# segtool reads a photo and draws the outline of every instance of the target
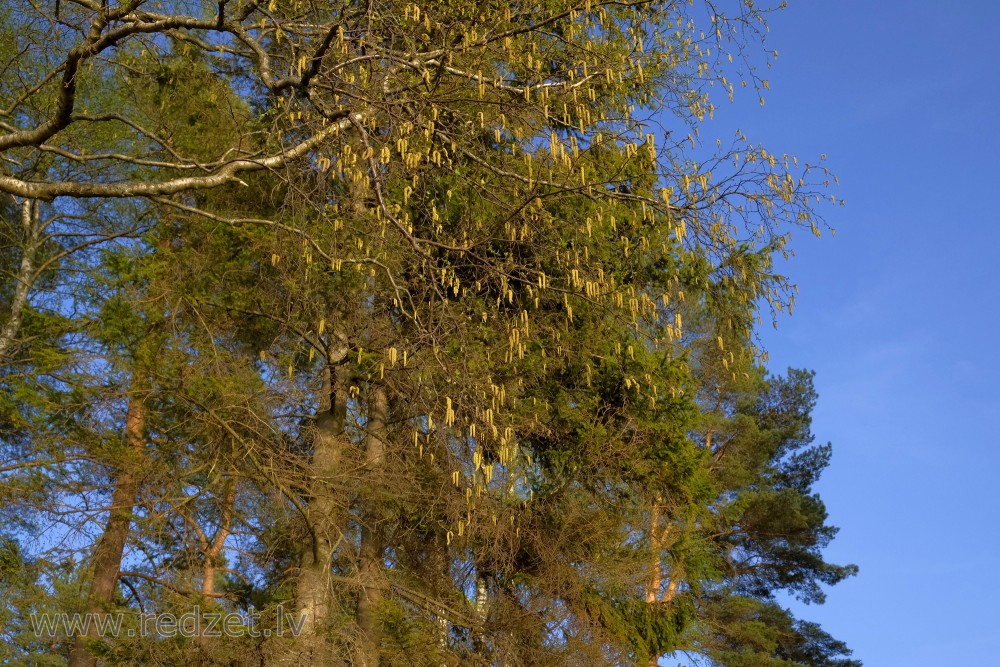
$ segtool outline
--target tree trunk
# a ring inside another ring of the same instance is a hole
[[[38,222],[38,210],[37,203],[30,199],[25,199],[22,204],[21,222],[23,239],[21,259],[7,319],[0,330],[0,362],[2,362],[17,336],[23,317],[23,313],[34,278],[36,256],[38,251],[40,230]]]
[[[379,487],[383,484],[381,472],[386,451],[386,422],[388,407],[385,389],[377,384],[372,387],[369,407],[364,464],[365,474],[369,481],[366,497],[361,497],[361,530],[358,567],[359,588],[356,615],[361,637],[360,663],[362,667],[377,667],[379,660],[379,646],[380,642],[377,610],[382,598],[382,561],[384,541],[380,524],[380,513],[375,509],[379,501],[379,494],[372,494],[370,489]]]
[[[650,565],[646,590],[646,602],[652,604],[657,603],[662,580],[661,559],[661,540],[659,523],[660,519],[660,508],[657,500],[650,506],[650,524],[649,531],[650,553]]]
[[[325,631],[330,609],[331,570],[333,556],[340,533],[343,499],[335,480],[341,474],[343,455],[348,444],[345,430],[347,393],[345,381],[339,376],[338,365],[347,355],[346,338],[331,334],[327,358],[326,388],[329,402],[327,408],[318,415],[314,427],[311,479],[311,490],[307,503],[307,517],[310,539],[303,553],[296,587],[297,623],[301,623],[301,635],[304,645],[320,645],[324,642],[319,638]]]
[[[661,603],[660,590],[662,583],[662,550],[667,528],[660,528],[661,516],[660,500],[658,497],[650,507],[650,525],[649,530],[650,552],[650,568],[646,591],[646,604],[655,605]],[[657,667],[659,658],[658,654],[649,657],[648,667]]]
[[[114,596],[121,567],[124,549],[130,530],[139,484],[136,465],[144,446],[145,412],[141,397],[133,395],[129,400],[124,434],[127,450],[124,461],[119,465],[115,478],[110,510],[104,530],[98,541],[92,557],[93,574],[85,610],[91,619],[88,635],[76,637],[68,663],[69,667],[94,667],[97,658],[88,652],[88,643],[99,638],[93,622],[94,615],[105,613]]]
[[[209,603],[215,598],[215,579],[218,569],[220,558],[231,529],[236,491],[236,482],[232,478],[224,482],[223,496],[220,501],[220,518],[218,528],[204,554],[205,563],[204,568],[204,575],[202,585],[202,594],[205,598],[205,603]]]

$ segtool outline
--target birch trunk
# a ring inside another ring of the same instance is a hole
[[[300,624],[300,633],[305,645],[322,646],[331,604],[331,571],[333,556],[341,534],[340,526],[344,502],[336,480],[341,475],[344,453],[349,443],[346,431],[347,386],[339,372],[338,365],[347,355],[346,337],[331,334],[327,355],[326,388],[329,404],[315,419],[311,468],[311,491],[307,500],[307,518],[309,533],[309,543],[305,545],[296,584],[296,623]]]
[[[0,329],[0,363],[4,359],[17,337],[23,318],[23,313],[34,278],[36,268],[35,264],[41,230],[38,224],[38,212],[37,203],[30,199],[25,199],[21,206],[21,222],[23,241],[21,259],[16,277],[16,281],[6,321]]]
[[[364,667],[377,667],[379,663],[379,647],[380,641],[377,610],[382,598],[382,558],[384,547],[384,538],[381,531],[379,515],[373,504],[379,502],[378,494],[368,494],[368,498],[362,498],[361,521],[361,530],[358,567],[359,587],[356,618],[360,633],[360,664]],[[387,441],[386,426],[388,403],[384,388],[376,383],[371,392],[366,437],[364,468],[366,477],[374,482],[368,488],[381,483]]]

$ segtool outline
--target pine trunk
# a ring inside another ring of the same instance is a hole
[[[125,428],[126,456],[115,476],[110,511],[102,534],[98,540],[92,559],[93,574],[85,610],[92,620],[95,615],[105,613],[113,599],[119,577],[125,545],[129,535],[139,483],[135,468],[135,464],[142,452],[144,441],[145,410],[140,397],[134,396],[129,399]],[[88,652],[88,644],[99,638],[92,621],[87,635],[82,635],[76,638],[68,663],[69,667],[94,667],[97,658]]]

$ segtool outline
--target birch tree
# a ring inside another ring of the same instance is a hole
[[[764,356],[754,343],[759,322],[793,306],[792,285],[772,267],[794,231],[822,232],[816,208],[829,183],[824,168],[753,144],[740,133],[726,141],[705,135],[716,103],[739,94],[759,96],[767,90],[766,10],[751,2],[552,0],[532,3],[372,2],[63,2],[44,6],[15,0],[2,9],[6,34],[0,82],[0,189],[21,211],[7,319],[0,340],[14,339],[36,277],[39,210],[65,216],[90,206],[86,243],[109,245],[79,266],[105,284],[85,297],[73,288],[55,310],[76,315],[68,355],[94,372],[95,315],[112,304],[160,323],[155,355],[143,354],[124,418],[110,420],[156,472],[140,482],[112,458],[110,503],[85,514],[99,535],[76,549],[92,567],[80,574],[85,608],[183,608],[198,601],[229,611],[294,612],[304,634],[251,641],[247,635],[182,643],[79,638],[69,658],[73,664],[238,660],[256,664],[647,664],[682,649],[734,666],[750,654],[767,664],[807,664],[818,655],[836,662],[848,649],[773,604],[777,590],[815,591],[852,573],[822,560],[821,548],[832,534],[805,478],[787,483],[823,461],[782,463],[804,431],[810,388],[795,383],[787,429],[753,440],[775,415],[761,407],[783,382],[763,380]],[[84,514],[84,497],[55,461],[44,498],[69,497],[68,514]],[[784,524],[799,547],[781,550],[762,533],[742,533],[750,519]],[[125,328],[100,334],[101,360],[125,349]],[[723,432],[753,459],[729,468]],[[81,421],[93,433],[109,433],[95,410]],[[67,266],[53,265],[56,284],[76,285]],[[761,638],[747,642],[740,623],[766,627]],[[796,505],[810,516],[799,527],[785,525]],[[749,568],[738,560],[767,554],[768,567]],[[13,465],[6,484],[25,472]]]

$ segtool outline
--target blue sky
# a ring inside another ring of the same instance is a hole
[[[994,198],[1000,194],[1000,3],[967,0],[950,3],[915,1],[791,0],[789,9],[774,18],[768,44],[780,53],[763,110],[749,96],[718,114],[718,127],[703,128],[705,138],[734,125],[775,153],[789,152],[803,159],[826,152],[848,206],[824,212],[838,234],[817,241],[804,232],[796,236],[796,256],[787,269],[802,289],[794,315],[765,337],[774,370],[790,366],[815,368],[820,399],[813,425],[819,440],[834,442],[834,460],[819,487],[840,534],[828,553],[835,562],[857,562],[861,575],[832,589],[827,604],[801,611],[850,644],[868,667],[995,664],[1000,651],[999,583],[1000,541],[992,521],[1000,503],[992,487],[1000,472],[1000,363],[994,343],[1000,321],[1000,223]]]

